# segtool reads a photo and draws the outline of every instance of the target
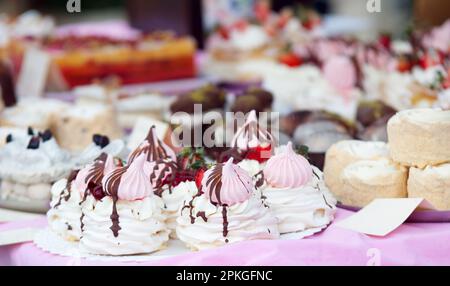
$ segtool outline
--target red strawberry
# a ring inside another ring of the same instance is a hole
[[[175,178],[172,182],[172,187],[174,187],[181,183],[182,182],[191,181],[195,180],[195,177],[196,171],[190,170],[179,170],[181,171],[177,171]]]
[[[426,53],[428,54],[424,54],[419,60],[419,65],[424,69],[426,69],[433,66],[441,64],[442,60],[440,54],[434,54]]]
[[[277,20],[277,27],[281,29],[286,25],[291,18],[292,16],[292,11],[290,9],[286,9],[282,11],[278,19]]]
[[[280,62],[290,67],[296,67],[301,65],[302,63],[302,59],[293,53],[285,53],[279,57],[279,62]]]
[[[388,34],[381,34],[378,39],[379,44],[385,48],[389,50],[391,47],[391,36]]]
[[[100,200],[104,198],[105,196],[105,194],[101,185],[98,185],[91,189],[90,190],[91,194],[93,195],[96,200]]]
[[[223,39],[228,40],[230,36],[229,31],[226,27],[222,26],[220,26],[217,31],[218,33]]]
[[[308,30],[312,30],[316,27],[320,25],[321,21],[320,17],[314,14],[311,15],[310,14],[308,18],[302,22],[303,27]]]
[[[269,155],[271,150],[271,145],[269,145],[265,147],[260,146],[252,148],[250,148],[247,152],[245,156],[245,158],[251,160],[255,160],[261,163],[266,161],[269,159]],[[264,152],[265,154],[261,153]]]
[[[411,70],[413,66],[412,62],[408,59],[403,57],[397,60],[397,70],[402,73],[411,71]]]
[[[195,181],[198,189],[202,188],[201,187],[201,184],[205,171],[204,169],[199,169],[196,173],[195,177]]]
[[[237,30],[242,31],[246,29],[248,25],[247,21],[243,19],[239,20],[238,20],[233,24],[233,28],[235,28]]]
[[[269,1],[257,1],[253,9],[254,10],[254,14],[257,20],[262,23],[266,21],[268,18],[270,14],[270,6],[268,2]]]

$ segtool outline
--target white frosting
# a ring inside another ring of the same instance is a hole
[[[368,185],[374,185],[372,184],[381,185],[388,185],[392,183],[392,182],[386,180],[386,179],[391,177],[391,175],[395,174],[401,171],[398,165],[387,159],[381,159],[379,160],[364,160],[356,162],[348,166],[342,171],[341,176],[344,180],[356,179],[360,181],[364,182]],[[384,178],[385,180],[381,181],[380,182],[380,178]]]
[[[394,116],[390,119],[389,124],[401,124],[401,122],[405,120],[419,125],[423,124],[427,125],[428,124],[433,124],[437,123],[448,124],[450,123],[450,111],[439,109],[423,108],[421,109],[415,109],[400,111]]]
[[[162,198],[164,203],[164,207],[163,212],[167,217],[166,223],[168,227],[171,231],[171,236],[175,236],[175,230],[177,225],[176,220],[180,214],[180,209],[191,200],[194,195],[197,194],[198,190],[195,181],[185,181],[187,182],[182,182],[170,191],[168,189],[162,192]]]
[[[391,49],[397,54],[410,54],[413,52],[413,48],[410,42],[409,41],[395,40],[391,42]]]
[[[126,255],[146,253],[150,253],[164,248],[169,238],[167,229],[164,222],[166,218],[162,213],[163,201],[157,196],[148,197],[142,200],[129,201],[119,200],[117,203],[120,230],[116,238],[111,230],[112,222],[110,218],[113,208],[113,200],[108,196],[94,204],[87,202],[83,204],[82,211],[84,215],[83,222],[84,225],[80,242],[80,250],[94,254],[109,255]]]
[[[269,43],[270,39],[266,32],[265,32],[263,28],[255,25],[250,25],[243,30],[237,29],[233,29],[230,34],[229,42],[231,46],[239,50],[244,51],[250,51],[255,49],[260,48]]]
[[[228,229],[228,233],[225,238],[223,234],[224,227],[223,222],[223,207],[213,205],[203,194],[192,201],[193,206],[192,213],[195,218],[195,223],[191,224],[190,209],[188,208],[181,209],[181,215],[177,220],[178,225],[176,231],[179,238],[189,247],[195,250],[199,250],[221,246],[227,244],[226,240],[231,243],[247,240],[260,239],[275,239],[279,237],[277,221],[268,208],[264,206],[262,201],[253,197],[246,201],[234,205],[230,207],[225,207],[227,211]],[[206,223],[201,217],[195,217],[201,211],[205,213],[207,219]]]
[[[440,74],[445,78],[447,74],[447,73],[443,66],[439,65],[437,66],[433,66],[426,69],[422,69],[417,67],[414,68],[412,73],[415,80],[416,81],[420,84],[428,87],[434,84],[438,81],[439,77],[439,73]]]
[[[24,134],[21,136],[14,136],[12,141],[0,149],[0,179],[9,180],[24,184],[51,183],[66,176],[70,171],[72,167],[69,156],[65,151],[61,150],[54,139],[43,143],[40,139],[40,144],[38,149],[26,149],[31,136]]]
[[[448,89],[441,91],[438,95],[439,102],[439,106],[443,109],[446,110],[450,110],[450,89]]]
[[[267,185],[262,189],[262,193],[266,198],[266,202],[270,207],[279,222],[278,226],[280,233],[300,232],[312,228],[326,227],[334,218],[336,201],[324,184],[322,172],[314,166],[313,168],[315,174],[306,185],[298,188],[275,188]]]
[[[344,140],[346,141],[341,141],[335,144],[335,147],[343,151],[348,153],[353,156],[360,159],[389,158],[389,150],[387,144],[384,142],[371,141],[349,140]]]
[[[264,164],[260,164],[258,161],[254,160],[245,159],[240,162],[237,165],[243,169],[252,177],[253,177],[264,169]]]
[[[52,195],[51,208],[47,213],[48,224],[50,229],[67,240],[74,241],[78,241],[81,236],[80,218],[82,213],[80,203],[81,200],[80,191],[71,189],[69,198],[66,202],[65,198],[68,194],[69,190],[66,188],[67,184],[67,179],[61,179],[52,186],[51,193]],[[91,196],[89,199],[93,199]]]
[[[48,35],[52,32],[55,26],[54,20],[50,17],[46,17],[42,16],[38,11],[30,10],[20,15],[17,19],[14,24],[11,28],[11,35],[18,37],[23,37],[27,36],[42,37]]]

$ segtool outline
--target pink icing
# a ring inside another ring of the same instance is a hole
[[[106,175],[112,171],[116,168],[116,166],[114,162],[114,157],[109,155],[108,154],[107,160],[106,158],[103,174]]]
[[[263,171],[266,182],[272,187],[281,188],[297,188],[303,186],[310,181],[312,174],[312,168],[308,161],[302,156],[294,152],[291,141],[287,145],[286,150],[282,153],[274,156],[269,159]]]
[[[356,85],[357,77],[356,70],[354,65],[348,57],[342,56],[336,56],[326,61],[323,67],[323,74],[325,79],[336,89],[341,92],[345,92],[350,90]]]
[[[121,175],[120,182],[117,192],[118,198],[122,200],[126,200],[130,201],[142,199],[151,196],[153,193],[153,188],[151,183],[149,179],[149,173],[150,163],[146,161],[146,154],[140,154],[129,166],[121,168],[127,168],[125,172]]]
[[[202,186],[205,196],[214,204],[231,206],[235,204],[243,202],[249,199],[251,196],[252,191],[254,187],[252,181],[252,179],[248,173],[237,165],[233,163],[233,158],[230,158],[225,164],[218,164],[206,171],[202,180]]]
[[[89,182],[87,180],[88,175],[95,169],[95,162],[96,164],[95,160],[94,162],[81,169],[72,183],[72,187],[79,191],[81,195],[83,195],[88,186]],[[114,170],[116,166],[114,162],[114,157],[110,155],[107,155],[107,159],[106,159],[102,175],[103,176]]]
[[[424,37],[423,42],[424,46],[428,48],[433,48],[445,53],[448,53],[450,50],[450,20],[447,20],[446,22],[439,27],[434,28],[428,35]]]

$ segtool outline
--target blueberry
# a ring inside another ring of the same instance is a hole
[[[28,135],[33,136],[34,136],[34,129],[33,131],[32,127],[28,127],[27,131]]]
[[[38,149],[40,144],[40,138],[37,136],[33,136],[30,140],[28,145],[27,148],[28,149]]]
[[[51,139],[52,138],[52,134],[50,130],[48,129],[46,130],[42,133],[39,133],[40,138],[41,137],[43,142],[45,142]]]
[[[98,134],[94,134],[93,137],[93,141],[96,145],[101,147],[102,148],[103,148],[109,144],[109,138],[107,136],[103,136]]]
[[[9,143],[13,141],[13,139],[12,134],[8,134],[6,138],[6,143]]]

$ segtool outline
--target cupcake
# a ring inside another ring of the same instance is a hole
[[[163,205],[162,199],[155,195],[152,185],[149,179],[151,166],[147,159],[146,154],[140,154],[126,166],[120,167],[109,173],[102,179],[103,193],[95,195],[96,200],[83,202],[81,221],[82,236],[80,242],[80,249],[85,252],[103,255],[128,255],[150,253],[164,248],[169,238],[169,233],[164,222],[166,218],[162,213]]]
[[[242,169],[233,163],[233,159],[229,159],[226,163],[219,163],[205,172],[201,182],[201,189],[181,210],[181,214],[177,220],[178,225],[176,231],[178,236],[190,249],[198,250],[222,246],[228,243],[233,243],[246,240],[261,239],[275,239],[279,237],[277,222],[270,211],[261,200],[251,195],[254,189],[251,177]]]
[[[336,201],[329,192],[324,183],[321,172],[316,168],[310,165],[308,161],[302,156],[295,153],[290,141],[282,152],[271,157],[268,161],[264,169],[264,176],[266,184],[262,191],[265,201],[278,219],[278,226],[281,234],[286,233],[302,232],[309,229],[324,228],[333,220],[336,209],[335,205]]]
[[[72,171],[68,178],[62,179],[55,183],[52,187],[52,195],[51,208],[47,213],[48,222],[50,229],[67,240],[72,241],[76,241],[80,239],[81,235],[81,205],[87,200],[92,200],[96,197],[101,196],[103,192],[101,183],[104,175],[112,171],[117,167],[112,156],[102,153],[95,161],[82,169]]]
[[[55,182],[67,176],[72,169],[71,158],[70,154],[59,147],[49,130],[42,133],[28,127],[28,133],[19,135],[8,135],[6,139],[7,143],[4,147],[0,149],[0,177],[1,183],[0,190],[2,199],[25,202],[31,202],[37,205],[41,203],[45,205],[49,203],[51,185]]]
[[[250,87],[241,94],[236,97],[230,109],[233,112],[241,112],[246,113],[250,112],[254,110],[259,113],[260,112],[266,112],[271,110],[272,105],[273,101],[273,97],[272,93],[263,89],[255,87]]]

